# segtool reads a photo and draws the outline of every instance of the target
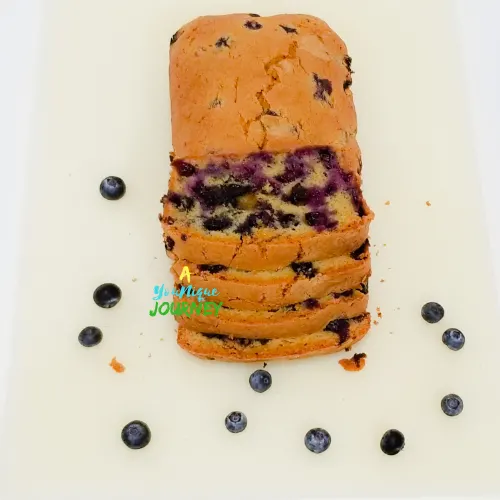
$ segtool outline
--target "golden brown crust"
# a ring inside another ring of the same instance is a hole
[[[163,232],[174,241],[173,251],[167,253],[172,259],[183,259],[198,264],[217,264],[249,271],[281,269],[295,262],[323,260],[333,257],[348,254],[359,248],[368,237],[369,227],[374,215],[363,200],[363,207],[366,214],[352,223],[337,230],[317,232],[313,229],[297,234],[292,233],[278,236],[271,230],[261,230],[257,236],[245,236],[207,233],[203,233],[194,227],[183,227],[177,224],[167,225],[170,204],[165,203],[162,224]]]
[[[317,272],[311,279],[301,274],[297,274],[290,268],[275,272],[247,272],[229,269],[214,273],[198,269],[196,265],[188,261],[180,260],[175,261],[171,269],[175,282],[179,284],[179,278],[184,267],[188,267],[190,271],[190,283],[193,287],[211,290],[216,289],[218,293],[216,300],[231,308],[247,310],[263,310],[276,309],[291,304],[302,302],[310,297],[318,299],[334,292],[338,293],[355,288],[358,284],[367,280],[371,273],[371,264],[368,250],[367,257],[361,260],[357,260],[349,256],[344,256],[311,263]]]
[[[170,87],[174,152],[177,157],[204,156],[211,154],[246,154],[262,149],[283,151],[302,146],[322,144],[334,146],[338,151],[344,150],[348,142],[352,142],[356,133],[357,121],[350,88],[351,72],[345,44],[324,21],[309,15],[282,15],[255,18],[245,14],[200,17],[180,28],[170,49]],[[318,92],[317,79],[324,80],[324,92]],[[355,166],[343,166],[347,171]]]
[[[333,353],[346,349],[358,342],[368,333],[370,326],[370,316],[367,312],[359,321],[351,322],[348,339],[343,343],[339,341],[339,335],[326,332],[322,332],[285,339],[278,339],[272,340],[264,345],[258,344],[245,346],[233,341],[225,341],[215,338],[208,338],[197,332],[191,331],[179,325],[177,340],[178,344],[181,348],[198,357],[214,360],[237,362],[252,362],[276,359],[293,359]]]
[[[217,316],[206,316],[202,314],[189,316],[183,315],[176,316],[177,321],[182,325],[191,330],[208,333],[219,333],[242,338],[257,339],[262,338],[266,339],[292,337],[304,334],[308,334],[322,330],[332,319],[343,318],[353,318],[365,313],[368,302],[368,295],[355,290],[351,297],[328,297],[319,301],[318,307],[310,309],[300,305],[296,310],[258,311],[239,310],[221,307]],[[178,297],[173,298],[175,303],[179,302]],[[183,298],[182,302],[192,302]]]

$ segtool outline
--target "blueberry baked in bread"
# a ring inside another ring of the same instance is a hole
[[[361,186],[361,154],[356,140],[357,122],[351,89],[352,61],[342,40],[320,19],[305,15],[282,15],[267,17],[245,14],[200,17],[180,28],[170,40],[170,84],[173,152],[171,156],[172,169],[167,194],[162,198],[163,210],[160,215],[167,255],[174,260],[172,271],[178,279],[184,264],[195,270],[192,281],[218,289],[223,306],[218,317],[180,317],[179,345],[188,346],[180,339],[192,336],[196,344],[219,349],[218,338],[199,337],[203,334],[272,339],[280,335],[299,339],[322,330],[329,321],[342,321],[365,314],[368,295],[359,289],[371,272],[367,239],[373,214],[363,197]],[[297,357],[278,354],[285,346],[273,340],[274,357]]]

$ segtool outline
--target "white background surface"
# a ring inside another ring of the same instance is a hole
[[[2,229],[0,234],[0,416],[5,396],[6,378],[11,348],[10,334],[14,304],[12,291],[15,286],[16,257],[19,234],[16,230],[22,198],[24,173],[23,169],[30,129],[30,116],[35,97],[38,38],[42,12],[43,0],[0,0],[0,210],[2,220]],[[470,107],[476,135],[470,140],[475,142],[483,187],[497,280],[500,284],[500,267],[495,257],[500,254],[500,224],[497,220],[500,204],[498,196],[500,144],[500,49],[500,32],[498,28],[500,17],[500,0],[456,0],[462,34],[461,47],[466,64],[463,75],[468,79],[470,102],[456,104]],[[32,224],[43,224],[34,217]]]

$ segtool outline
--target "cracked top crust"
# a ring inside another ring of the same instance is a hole
[[[355,138],[357,123],[351,90],[351,62],[344,42],[320,19],[305,15],[280,15],[268,17],[257,17],[246,14],[200,17],[185,25],[172,37],[170,52],[170,85],[173,145],[176,158],[199,157],[215,154],[243,155],[262,149],[269,151],[284,151],[304,146],[329,145],[338,150],[357,149]]]

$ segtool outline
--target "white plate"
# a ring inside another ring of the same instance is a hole
[[[51,0],[47,7],[43,49],[44,65],[38,96],[36,139],[31,143],[26,215],[20,259],[22,271],[16,326],[16,348],[8,409],[3,484],[11,498],[77,498],[175,497],[284,495],[477,494],[498,493],[499,434],[496,419],[500,406],[496,385],[497,317],[476,175],[461,82],[451,2],[292,1],[270,2],[183,2],[181,7],[165,0],[143,2]],[[374,273],[371,283],[371,310],[379,306],[384,316],[368,337],[352,351],[368,353],[367,367],[360,373],[345,373],[336,362],[342,355],[292,362],[269,363],[274,385],[265,395],[251,392],[247,377],[258,365],[228,365],[195,360],[177,347],[171,318],[149,318],[153,285],[170,279],[156,214],[167,182],[170,139],[167,75],[169,37],[183,23],[200,14],[234,12],[307,12],[324,18],[345,39],[353,58],[355,95],[364,168],[365,195],[378,216],[372,227]],[[152,443],[141,451],[129,451],[120,440],[121,427],[134,418],[146,421],[152,429]],[[92,301],[93,288],[106,281],[117,282],[124,297],[115,309],[101,311]],[[120,202],[105,202],[98,193],[98,182],[107,175],[122,175],[129,189]],[[303,445],[304,432],[319,425],[332,434],[332,447],[323,455],[310,454]],[[389,428],[399,428],[406,436],[406,449],[393,458],[379,450],[380,435]],[[452,325],[461,328],[468,338],[464,350],[452,353],[441,342],[441,332]],[[420,306],[429,299],[441,302],[447,311],[443,322],[428,326],[420,317]],[[91,324],[104,330],[104,340],[97,348],[83,349],[77,342],[78,331]],[[232,435],[224,427],[224,416],[232,410],[244,410],[250,422],[244,434]],[[455,419],[441,413],[440,398],[453,391],[464,398],[465,411]],[[107,365],[114,355],[127,366],[126,372],[118,375]]]

